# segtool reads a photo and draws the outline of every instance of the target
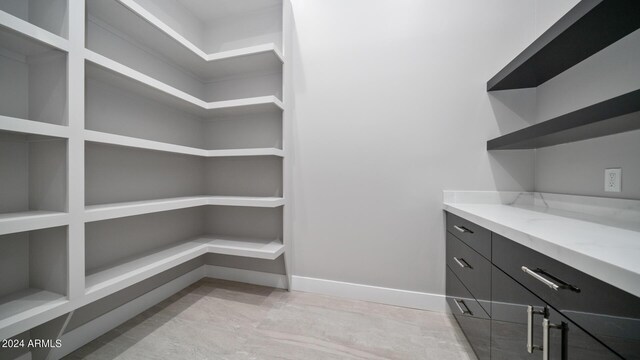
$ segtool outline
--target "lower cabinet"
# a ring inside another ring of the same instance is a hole
[[[491,331],[491,359],[577,359],[589,360],[594,359],[621,359],[617,355],[569,320],[499,269],[494,266],[492,270],[492,308]]]
[[[458,217],[447,216],[447,230],[459,228],[465,231],[447,231],[446,242],[446,292],[449,308],[478,358],[499,360],[534,359],[549,360],[640,359],[640,299],[565,265],[494,233],[487,237],[480,227]],[[557,291],[543,285],[551,282],[558,283]],[[482,250],[491,249],[490,256],[483,255]],[[452,218],[456,224],[449,224]]]

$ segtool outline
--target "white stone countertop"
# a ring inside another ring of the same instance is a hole
[[[640,297],[640,200],[630,200],[541,193],[476,191],[444,191],[444,210],[464,218],[496,233],[639,297]]]

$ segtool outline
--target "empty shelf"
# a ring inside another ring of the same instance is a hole
[[[143,201],[125,202],[119,203],[95,205],[86,206],[85,211],[85,221],[90,222],[152,213],[166,211],[195,207],[208,205],[231,206],[262,207],[276,207],[284,205],[284,199],[277,197],[253,197],[231,196],[195,196],[191,197],[182,197]]]
[[[608,1],[598,0],[583,0],[539,37],[512,61],[487,82],[487,91],[536,87],[570,68],[636,30],[640,27],[640,2],[632,0]]]
[[[283,157],[284,153],[281,149],[273,148],[259,148],[237,149],[208,150],[161,142],[119,135],[88,130],[84,130],[84,137],[85,141],[128,147],[167,152],[197,156],[208,157],[227,157],[250,156],[276,156]],[[0,130],[2,126],[2,117],[0,117]]]
[[[231,237],[205,236],[195,241],[205,241],[208,247],[207,252],[212,253],[237,256],[274,260],[284,253],[284,245],[280,240],[262,239],[250,239]]]
[[[284,198],[278,197],[254,197],[232,196],[209,196],[208,199],[208,205],[231,206],[259,207],[276,207],[283,206],[285,203]]]
[[[640,89],[560,116],[496,138],[488,141],[487,150],[520,149],[533,149],[619,133],[640,128]]]
[[[4,116],[0,115],[0,130],[29,134],[40,135],[64,138],[68,138],[69,131],[68,127],[35,121],[18,118]]]
[[[108,295],[170,269],[183,263],[208,253],[214,253],[265,259],[275,259],[284,252],[284,245],[278,240],[250,239],[244,239],[229,237],[207,236],[189,241],[167,248],[143,255],[111,267],[100,270],[86,276],[86,294],[92,300]]]
[[[0,235],[35,230],[55,227],[69,225],[69,216],[67,213],[48,211],[27,211],[25,212],[18,212],[14,213],[0,214]]]
[[[68,51],[68,40],[47,31],[17,17],[0,10],[0,44],[15,53],[27,56],[40,54],[55,49],[57,50]]]
[[[217,116],[272,111],[281,111],[283,107],[282,103],[276,96],[265,96],[230,100],[224,101],[206,102],[196,97],[110,59],[89,50],[85,50],[85,58],[89,63],[86,69],[88,76],[111,84],[117,87],[130,90],[149,98],[182,108],[187,111],[203,116]]]
[[[117,203],[85,206],[85,221],[88,222],[104,220],[139,215],[187,208],[208,205],[208,197],[204,196],[195,196],[191,197],[181,197],[155,200],[139,201]]]
[[[95,131],[85,130],[84,133],[84,137],[86,141],[130,147],[167,152],[198,156],[207,156],[208,152],[207,150],[172,144],[137,138],[100,132]]]
[[[207,82],[235,75],[259,72],[263,73],[281,71],[283,60],[283,56],[274,43],[268,43],[226,51],[214,53],[206,53],[192,42],[136,2],[131,0],[106,1],[95,0],[87,3],[89,14],[89,21],[105,23],[110,27],[118,30],[139,43],[147,44],[155,51],[168,59],[173,63],[192,72],[200,79]]]
[[[10,295],[0,299],[0,339],[5,339],[27,330],[40,323],[38,316],[68,303],[67,298],[63,295],[39,289],[28,289]],[[19,328],[15,327],[20,324]]]

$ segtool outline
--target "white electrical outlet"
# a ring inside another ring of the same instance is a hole
[[[610,168],[605,170],[605,192],[621,192],[621,184],[622,168]]]

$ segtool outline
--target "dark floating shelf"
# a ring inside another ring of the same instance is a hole
[[[640,129],[640,90],[636,90],[560,116],[488,141],[486,150],[529,149],[534,149],[582,140],[614,134],[633,130]]]
[[[583,0],[564,16],[530,45],[512,61],[487,82],[487,91],[514,89],[536,87],[540,85],[622,38],[640,28],[640,0]]]

